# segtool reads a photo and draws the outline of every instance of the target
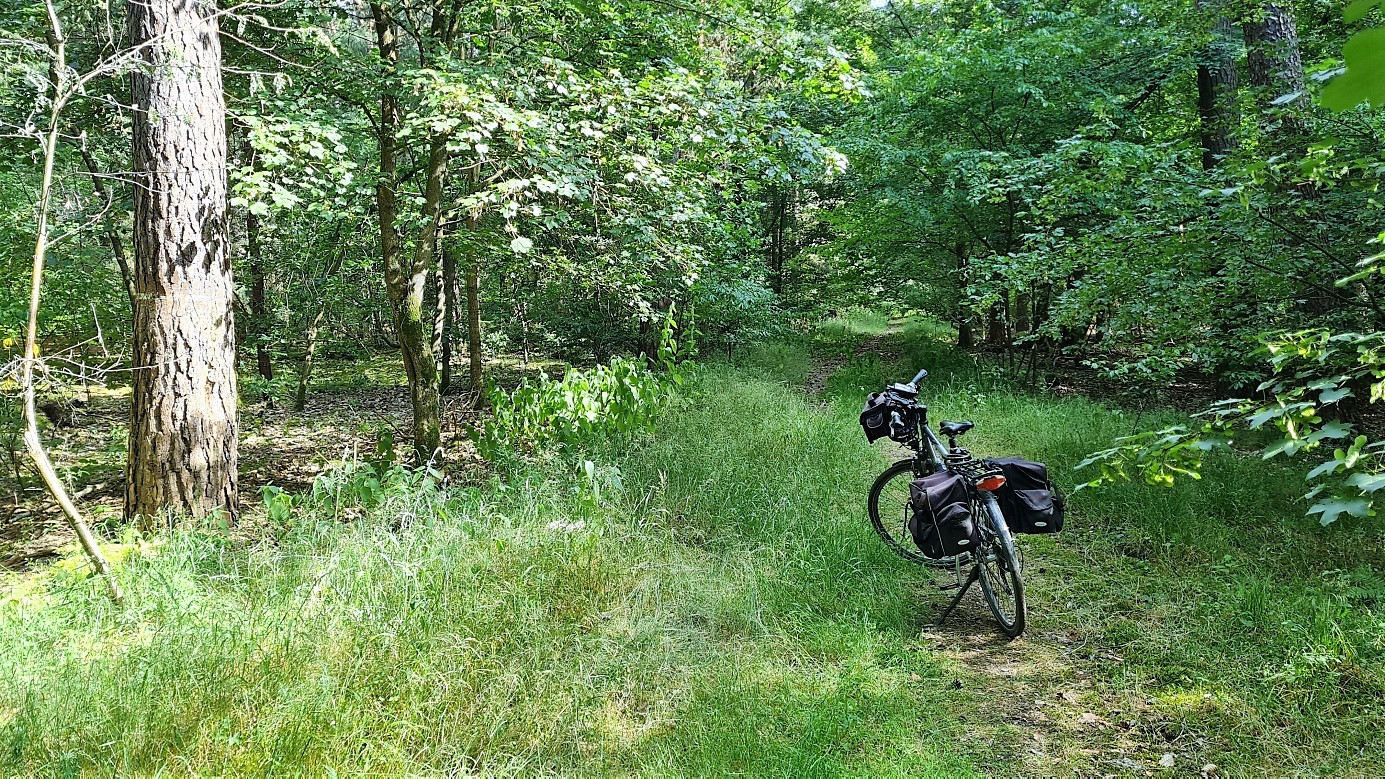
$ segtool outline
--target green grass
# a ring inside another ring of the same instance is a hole
[[[421,773],[620,775],[933,776],[1126,773],[1113,755],[1150,767],[1167,750],[1186,775],[1209,761],[1236,775],[1378,775],[1385,761],[1376,731],[1385,714],[1380,530],[1367,522],[1322,529],[1301,514],[1301,475],[1254,461],[1218,458],[1202,482],[1165,490],[1136,485],[1076,494],[1063,536],[1025,540],[1031,633],[1016,644],[967,642],[996,634],[978,605],[941,635],[925,626],[947,596],[875,540],[864,515],[864,493],[889,456],[866,445],[855,423],[863,392],[925,364],[934,372],[924,387],[936,418],[975,418],[980,427],[967,437],[977,451],[1042,458],[1070,486],[1073,464],[1135,421],[1084,400],[1027,396],[1011,390],[992,369],[939,344],[937,327],[897,323],[891,356],[849,359],[815,399],[798,390],[811,367],[809,339],[753,349],[742,365],[704,369],[681,406],[664,414],[657,434],[631,450],[599,452],[593,479],[560,464],[487,486],[439,491],[395,475],[380,493],[344,478],[305,502],[271,539],[247,540],[186,531],[119,564],[131,604],[117,612],[71,562],[0,582],[0,775],[106,774]],[[887,330],[878,317],[833,341],[841,349]],[[1085,711],[1108,723],[1098,730],[1075,724]]]
[[[1068,528],[1060,538],[1026,538],[1030,564],[1031,633],[1060,635],[1089,659],[1073,668],[1053,669],[1052,689],[1095,676],[1112,712],[1158,734],[1168,750],[1240,772],[1280,775],[1376,775],[1385,769],[1385,746],[1378,740],[1378,724],[1385,720],[1385,548],[1377,520],[1324,527],[1305,515],[1303,470],[1270,465],[1253,456],[1212,459],[1201,480],[1166,489],[1134,484],[1074,494]],[[850,364],[827,382],[826,391],[843,415],[859,406],[862,388],[905,378],[920,366],[933,372],[922,388],[933,419],[973,419],[979,426],[965,442],[979,453],[1026,456],[1048,462],[1057,481],[1070,488],[1087,477],[1071,470],[1084,456],[1122,434],[1180,421],[1172,415],[1125,415],[1082,399],[1035,396],[1014,391],[993,370],[941,345],[933,336],[910,327],[899,338],[903,355],[896,366],[867,361]],[[1023,728],[1000,727],[1019,743],[1028,735]],[[1070,757],[1080,771],[1086,757]]]
[[[958,776],[979,772],[955,744],[961,729],[949,669],[917,648],[916,580],[881,549],[861,519],[860,499],[876,459],[856,433],[774,380],[719,368],[700,378],[696,403],[669,418],[656,441],[599,470],[590,485],[564,475],[465,491],[387,490],[384,504],[363,507],[347,486],[344,508],[327,499],[308,505],[275,540],[247,544],[210,533],[184,533],[120,566],[131,604],[121,613],[103,601],[96,585],[57,568],[13,586],[0,603],[0,773],[256,773],[289,771],[412,772]],[[842,468],[810,468],[803,452],[843,464]],[[723,434],[728,415],[744,422],[734,437]]]

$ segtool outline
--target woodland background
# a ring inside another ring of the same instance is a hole
[[[1385,394],[1380,263],[1385,30],[1378,3],[929,1],[413,0],[214,3],[22,1],[0,8],[0,431],[7,453],[0,488],[0,764],[13,771],[250,773],[277,769],[505,773],[1142,773],[1374,774],[1385,762],[1373,733],[1385,687],[1385,584],[1374,494],[1385,482],[1377,403]],[[1072,534],[1033,542],[1035,635],[1011,646],[976,639],[980,619],[940,634],[921,627],[937,591],[875,547],[859,504],[883,461],[853,429],[863,395],[922,367],[936,418],[977,418],[976,450],[1044,458],[1075,495]],[[26,451],[24,391],[33,385],[32,422],[127,596],[108,604]],[[36,330],[29,329],[35,245],[47,253]]]

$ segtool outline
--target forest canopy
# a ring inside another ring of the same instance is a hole
[[[486,362],[510,350],[591,364],[631,351],[653,357],[666,319],[710,353],[728,353],[822,314],[856,305],[927,314],[955,325],[960,347],[996,349],[1032,383],[1043,366],[1082,365],[1130,392],[1195,382],[1247,400],[1159,446],[1140,439],[1103,453],[1100,482],[1137,470],[1158,481],[1189,472],[1234,423],[1278,424],[1290,454],[1351,441],[1362,430],[1352,398],[1379,397],[1373,335],[1380,326],[1379,215],[1378,7],[1203,1],[1170,4],[1009,2],[667,2],[451,3],[439,0],[324,3],[296,0],[183,11],[219,34],[200,71],[178,75],[159,55],[176,22],[98,2],[12,3],[0,14],[0,121],[7,130],[0,177],[5,291],[0,340],[13,358],[23,352],[36,206],[48,201],[48,257],[37,351],[91,366],[96,334],[104,372],[134,358],[136,409],[159,400],[140,389],[140,360],[120,345],[139,340],[148,256],[177,231],[160,207],[140,208],[141,176],[173,175],[140,162],[141,132],[158,141],[157,98],[219,103],[202,141],[225,159],[225,209],[207,246],[236,322],[226,359],[255,359],[240,397],[307,400],[314,361],[399,350],[411,389],[413,450],[421,463],[443,454],[440,399],[463,388],[484,406]],[[1331,482],[1323,518],[1369,510],[1369,489]],[[1358,345],[1316,352],[1290,377],[1270,352],[1317,338]],[[1375,448],[1363,443],[1346,477],[1374,468]],[[40,177],[46,150],[54,163],[49,201]],[[203,507],[236,504],[229,481],[220,492]],[[127,513],[156,508],[131,489]],[[71,389],[47,371],[51,396]],[[465,355],[466,381],[452,375]]]

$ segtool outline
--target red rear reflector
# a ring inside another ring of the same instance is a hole
[[[999,475],[984,478],[977,482],[977,486],[980,490],[987,491],[996,491],[1006,483],[1006,477]]]

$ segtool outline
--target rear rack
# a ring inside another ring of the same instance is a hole
[[[943,456],[947,470],[962,476],[974,484],[987,477],[1002,475],[1002,471],[997,467],[986,462],[974,458],[968,450],[959,448]]]

